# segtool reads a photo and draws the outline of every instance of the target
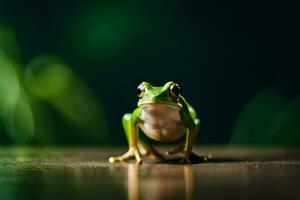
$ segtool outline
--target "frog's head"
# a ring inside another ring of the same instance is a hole
[[[179,85],[172,81],[169,81],[162,86],[160,87],[156,87],[146,82],[141,82],[137,88],[137,94],[139,98],[138,105],[139,107],[142,106],[149,104],[161,104],[173,106],[177,106],[177,107],[181,108],[182,106],[179,101],[180,93],[180,89]]]

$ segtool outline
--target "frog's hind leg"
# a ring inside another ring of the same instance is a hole
[[[163,155],[159,152],[151,145],[142,141],[143,140],[139,139],[138,142],[141,153],[141,154],[146,156],[153,160],[163,160],[165,159]]]
[[[136,158],[137,160],[137,162],[141,162],[141,160],[139,150],[138,148],[130,148],[126,153],[120,156],[112,157],[109,158],[109,162],[114,163],[112,162],[117,162],[129,160],[133,158]],[[130,139],[132,136],[129,129],[130,123],[131,114],[129,113],[127,113],[123,115],[122,119],[122,123],[124,130],[128,143],[129,145],[130,143]]]
[[[167,151],[166,150],[166,155],[168,155],[179,154],[184,155],[185,151],[184,153],[185,141],[181,141],[179,145],[179,146],[176,147]],[[193,152],[191,152],[191,158],[196,160],[200,159],[206,161],[208,158],[208,156],[200,156]],[[201,123],[199,119],[196,118],[194,121],[195,125],[196,125],[196,129],[195,131],[196,135],[194,136],[194,140],[195,139],[200,128]]]
[[[179,146],[176,147],[169,150],[164,153],[167,155],[171,155],[180,153],[181,155],[184,151],[184,141],[181,141],[179,145]]]
[[[167,151],[166,150],[166,155],[180,154],[184,154],[185,140],[181,140],[183,141],[180,141],[179,145],[176,147]],[[194,122],[196,126],[195,135],[194,137],[195,139],[200,128],[200,121],[199,119],[195,119]]]

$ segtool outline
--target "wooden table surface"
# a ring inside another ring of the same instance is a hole
[[[222,146],[195,147],[195,152],[213,156],[208,162],[201,162],[196,160],[190,165],[177,164],[177,158],[164,162],[145,161],[141,166],[130,163],[121,163],[111,164],[107,161],[110,155],[118,155],[125,152],[125,148],[46,148],[0,148],[0,199],[67,199],[186,199],[299,199],[300,177],[300,149],[266,148],[253,148]]]

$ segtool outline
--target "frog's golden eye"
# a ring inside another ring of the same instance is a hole
[[[180,93],[180,86],[178,84],[174,83],[172,83],[169,88],[169,92],[171,96],[175,97],[179,97]]]
[[[137,94],[139,98],[143,98],[143,97],[145,93],[145,89],[143,84],[142,83],[138,85],[137,90]]]

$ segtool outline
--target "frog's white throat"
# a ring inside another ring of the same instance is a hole
[[[164,104],[150,103],[152,104],[145,104],[140,106],[141,110],[141,119],[142,121],[139,125],[143,132],[150,138],[158,141],[165,142],[169,142],[174,141],[180,138],[186,130],[184,125],[181,120],[180,114],[179,112],[181,108],[179,106]]]

